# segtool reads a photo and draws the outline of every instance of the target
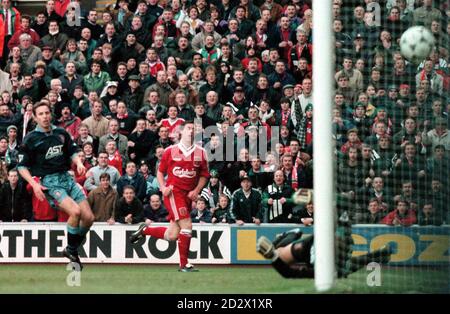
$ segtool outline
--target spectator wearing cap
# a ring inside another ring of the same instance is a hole
[[[39,34],[34,30],[30,28],[31,21],[31,17],[27,15],[24,15],[20,17],[20,29],[16,31],[9,41],[8,43],[8,47],[10,50],[14,47],[18,46],[20,43],[19,37],[23,34],[25,33],[30,35],[31,37],[31,44],[36,46],[39,44],[40,38]]]
[[[141,87],[140,86],[140,79],[138,75],[132,75],[128,78],[129,80],[128,87],[124,92],[123,97],[123,101],[127,104],[128,108],[132,110],[134,113],[138,113],[142,106],[144,93]]]
[[[361,33],[357,33],[353,38],[353,44],[350,53],[355,59],[358,59],[369,60],[372,54],[372,50],[368,48],[366,39]],[[377,38],[375,42],[377,42]]]
[[[206,185],[201,192],[201,196],[207,201],[210,208],[216,208],[219,203],[219,199],[220,195],[224,194],[229,198],[231,198],[231,191],[224,185],[220,179],[219,172],[215,169],[211,169],[209,182]]]
[[[295,101],[296,95],[295,97],[294,90],[294,85],[290,84],[284,85],[281,91],[281,97],[288,98],[291,102]]]
[[[64,74],[65,70],[63,64],[58,60],[54,58],[53,57],[53,51],[52,47],[48,46],[45,46],[41,48],[42,54],[42,61],[45,62],[46,68],[46,74],[52,78],[56,78],[59,77]]]
[[[44,80],[45,83],[48,90],[50,88],[51,78],[46,72],[46,66],[45,62],[40,60],[35,63],[33,72],[36,79],[40,79]]]
[[[249,177],[245,175],[240,179],[241,183],[241,188],[237,189],[233,194],[230,209],[231,207],[232,218],[235,219],[238,225],[243,225],[246,223],[254,223],[259,225],[263,219],[262,203],[262,199],[261,194],[257,189],[252,188],[252,183]]]
[[[5,156],[5,160],[7,168],[8,169],[14,169],[19,161],[19,148],[18,146],[20,142],[18,140],[18,128],[14,125],[12,125],[7,128],[7,150]]]
[[[119,101],[121,98],[118,94],[118,82],[116,81],[107,81],[100,96],[100,97],[102,101],[105,105],[109,106],[111,100]]]
[[[430,147],[432,152],[436,146],[440,145],[444,146],[447,153],[450,152],[450,133],[448,127],[448,120],[444,118],[436,118],[433,129],[427,132],[425,130],[422,134],[422,141],[425,146]]]

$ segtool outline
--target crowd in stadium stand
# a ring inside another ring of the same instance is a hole
[[[155,175],[163,150],[178,140],[177,126],[183,121],[196,119],[198,132],[212,126],[216,131],[205,136],[198,144],[208,147],[210,178],[192,212],[192,221],[203,223],[294,223],[313,224],[314,205],[295,206],[291,197],[295,190],[313,187],[313,113],[317,108],[312,101],[313,28],[311,0],[119,0],[101,11],[81,9],[80,24],[75,11],[67,8],[70,0],[48,0],[40,12],[31,17],[13,7],[10,0],[3,0],[0,9],[0,185],[0,221],[63,221],[67,219],[54,201],[39,201],[20,178],[15,168],[20,158],[21,141],[35,126],[32,116],[33,103],[43,100],[51,105],[55,125],[65,129],[79,146],[79,155],[89,171],[81,177],[74,166],[71,173],[84,189],[97,221],[111,223],[166,222],[167,214]],[[336,146],[336,188],[343,201],[336,205],[347,211],[353,223],[400,225],[439,225],[450,222],[450,95],[450,6],[445,0],[333,0],[333,27],[336,47],[335,70],[336,91],[330,104],[333,108],[333,129]],[[436,46],[428,58],[417,66],[404,59],[399,52],[399,37],[411,25],[425,25],[436,38]],[[235,147],[231,160],[214,160],[214,152],[225,157],[230,140]],[[266,139],[269,152],[254,155],[253,147]],[[273,132],[279,138],[273,149],[270,141]],[[244,139],[247,148],[237,148],[237,139]]]

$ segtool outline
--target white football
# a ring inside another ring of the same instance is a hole
[[[433,35],[430,30],[423,26],[413,26],[406,30],[402,35],[400,39],[400,49],[402,56],[412,63],[416,64],[420,63],[428,57],[432,50],[435,44],[435,40]]]

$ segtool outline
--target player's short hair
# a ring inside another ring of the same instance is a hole
[[[41,101],[36,103],[33,106],[32,111],[33,115],[36,115],[36,110],[41,107],[46,106],[50,111],[51,112],[52,108],[51,110],[51,106],[50,104],[46,102]]]

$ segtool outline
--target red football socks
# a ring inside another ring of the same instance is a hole
[[[148,227],[143,230],[143,234],[155,237],[155,238],[164,239],[165,239],[165,233],[167,229],[167,227]]]

